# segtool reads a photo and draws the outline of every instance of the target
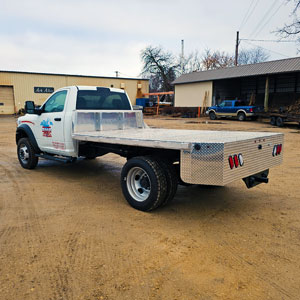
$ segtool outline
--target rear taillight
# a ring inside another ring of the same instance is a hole
[[[251,108],[249,109],[251,113],[253,112],[253,108]]]
[[[276,144],[278,145],[274,145],[272,153],[273,157],[274,156],[280,155],[282,151],[282,144]]]
[[[234,155],[233,159],[234,157],[234,162],[236,169],[239,165],[239,163],[237,155]]]
[[[241,153],[237,155],[236,154],[231,156],[230,155],[228,159],[230,168],[233,169],[234,167],[237,168],[239,166],[243,166],[244,162],[242,154]]]
[[[228,161],[229,159],[229,164],[231,169],[233,169],[234,165],[234,162],[232,156],[229,156]]]

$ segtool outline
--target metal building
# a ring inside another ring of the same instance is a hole
[[[142,97],[143,94],[149,92],[149,81],[146,79],[132,78],[110,77],[87,76],[79,75],[56,74],[48,73],[37,73],[13,71],[0,71],[0,114],[13,114],[23,107],[26,100],[32,100],[39,105],[43,103],[49,96],[52,92],[59,88],[72,85],[97,86],[112,87],[124,89],[128,94],[131,100],[132,104],[135,104],[135,99]]]
[[[250,102],[267,107],[283,106],[300,98],[300,57],[285,59],[254,64],[244,65],[214,70],[195,72],[182,75],[173,82],[175,86],[175,106],[180,107],[200,107],[214,105],[225,99],[239,99]],[[203,103],[205,92],[207,96],[206,103]]]

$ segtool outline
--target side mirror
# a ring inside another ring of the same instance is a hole
[[[39,106],[35,106],[34,101],[26,101],[25,104],[25,113],[32,114],[34,114],[41,115],[43,111],[41,107]]]
[[[34,101],[26,101],[25,104],[25,112],[29,114],[35,114],[35,108]]]

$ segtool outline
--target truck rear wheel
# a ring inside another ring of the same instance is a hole
[[[153,157],[149,156],[143,156],[130,159],[124,166],[121,173],[121,185],[123,193],[128,203],[134,208],[143,211],[150,211],[161,205],[166,198],[167,192],[167,180],[163,169]]]
[[[245,121],[246,120],[246,116],[245,113],[241,112],[239,112],[237,116],[238,120],[241,121]]]
[[[166,179],[167,185],[167,191],[165,199],[162,201],[161,206],[165,206],[166,205],[172,201],[177,191],[178,183],[178,175],[174,167],[174,165],[169,162],[163,161],[162,159],[158,159],[158,163],[160,164],[164,171]]]
[[[19,161],[22,167],[26,169],[34,169],[36,166],[38,162],[38,157],[34,155],[36,154],[33,147],[30,142],[28,138],[21,138],[18,142],[17,149],[17,153]]]

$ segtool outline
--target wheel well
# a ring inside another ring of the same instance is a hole
[[[17,130],[16,135],[16,144],[18,144],[18,141],[22,138],[28,138],[28,137],[27,133],[23,130]]]
[[[245,114],[246,116],[246,112],[243,110],[239,110],[238,112],[237,110],[237,115],[241,113]]]

